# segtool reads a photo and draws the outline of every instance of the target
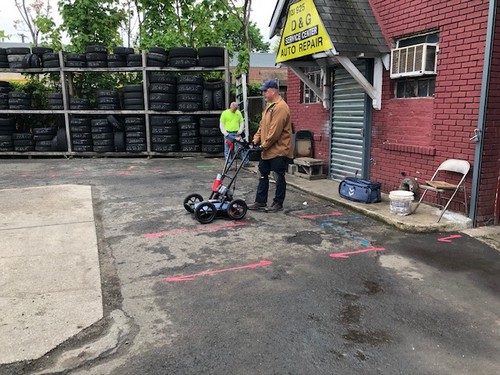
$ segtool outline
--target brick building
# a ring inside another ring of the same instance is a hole
[[[311,130],[314,135],[315,158],[328,162],[328,177],[337,180],[353,174],[381,182],[385,192],[397,189],[404,178],[411,177],[421,182],[429,179],[442,161],[452,158],[469,160],[472,168],[467,178],[467,197],[470,204],[469,215],[475,226],[498,224],[497,200],[500,163],[499,132],[500,108],[500,59],[500,24],[497,20],[499,6],[497,0],[278,0],[271,24],[271,35],[282,35],[276,59],[289,69],[287,98],[296,130]],[[456,212],[465,212],[458,199],[451,207]]]

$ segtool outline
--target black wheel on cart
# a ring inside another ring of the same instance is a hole
[[[213,203],[207,201],[203,201],[197,206],[194,213],[196,218],[200,223],[205,224],[211,223],[215,218],[217,213],[217,209]]]
[[[188,212],[193,213],[195,204],[203,201],[203,197],[199,194],[194,193],[187,196],[184,200],[184,207]]]
[[[245,201],[241,199],[235,199],[229,203],[227,209],[227,213],[230,218],[234,220],[240,220],[246,215],[248,208]]]

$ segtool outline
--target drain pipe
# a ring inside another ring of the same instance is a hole
[[[486,116],[491,69],[492,49],[495,32],[495,25],[497,0],[489,0],[489,6],[487,31],[483,70],[478,121],[478,126],[475,132],[475,136],[470,139],[476,141],[473,171],[470,210],[469,216],[471,219],[474,227],[477,227],[477,204],[479,192],[480,173],[482,164],[482,157],[484,146],[484,131],[486,124]]]

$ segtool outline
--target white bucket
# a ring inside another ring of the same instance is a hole
[[[390,213],[393,214],[403,216],[409,215],[411,212],[411,203],[414,197],[414,193],[409,191],[400,190],[390,191],[389,197],[390,199]]]

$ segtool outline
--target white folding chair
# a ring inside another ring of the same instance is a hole
[[[466,188],[465,179],[470,169],[470,164],[467,160],[449,159],[442,163],[437,169],[430,180],[426,180],[426,185],[420,185],[419,188],[424,190],[420,198],[418,205],[422,202],[427,192],[430,191],[437,193],[438,205],[443,208],[441,213],[437,221],[438,223],[459,190],[463,192],[464,198],[465,213],[468,214],[468,209]],[[442,180],[444,174],[449,172],[459,174],[461,175],[460,179],[458,183],[452,183]],[[453,192],[449,198],[445,197],[444,199],[447,199],[447,203],[443,207],[442,202],[443,197],[442,194]]]

